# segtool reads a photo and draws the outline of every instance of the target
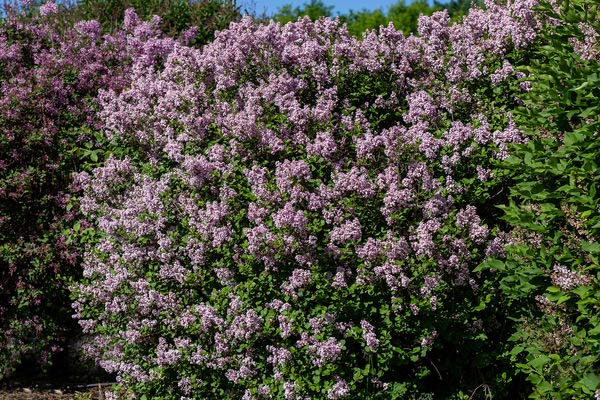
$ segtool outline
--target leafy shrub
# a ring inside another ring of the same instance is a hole
[[[78,0],[65,9],[65,13],[68,18],[75,21],[81,20],[96,19],[100,22],[102,27],[108,32],[116,31],[122,24],[126,10],[133,8],[138,16],[143,20],[151,19],[155,14],[161,17],[160,28],[166,35],[177,38],[184,34],[190,35],[192,29],[194,33],[192,43],[194,45],[204,45],[213,39],[215,31],[227,28],[232,21],[238,21],[241,17],[240,9],[235,0],[124,0],[117,1],[111,0]]]
[[[204,45],[213,39],[215,31],[227,28],[230,22],[239,20],[241,16],[240,9],[235,0],[90,0],[70,0],[57,3],[51,0],[47,1],[33,0],[29,1],[3,0],[2,4],[5,14],[20,14],[20,18],[27,17],[32,18],[52,9],[52,18],[54,26],[59,30],[69,30],[76,23],[82,21],[95,20],[99,22],[103,33],[115,33],[122,30],[126,10],[133,9],[141,20],[150,20],[156,15],[160,17],[159,29],[168,36],[175,38],[183,38],[193,45],[198,46]]]
[[[176,44],[160,69],[134,66],[131,87],[121,93],[105,90],[101,114],[112,156],[92,172],[79,174],[76,179],[85,192],[79,202],[97,242],[84,256],[84,280],[73,286],[77,316],[85,332],[95,337],[87,349],[107,371],[117,373],[123,392],[153,398],[330,398],[390,399],[428,394],[465,399],[480,386],[511,397],[506,366],[496,364],[495,353],[505,334],[500,328],[506,321],[489,300],[495,288],[472,268],[503,249],[495,205],[507,177],[490,169],[496,159],[506,158],[508,145],[524,140],[509,112],[520,89],[510,62],[534,40],[538,23],[530,1],[516,1],[505,7],[489,3],[487,10],[473,9],[461,24],[451,26],[446,12],[420,18],[419,36],[405,37],[391,26],[357,40],[335,21],[302,19],[294,23],[259,25],[247,18],[220,33],[203,51]]]
[[[510,204],[504,210],[506,219],[514,228],[512,243],[506,262],[493,262],[502,275],[502,287],[512,311],[519,311],[520,324],[512,339],[514,343],[512,354],[517,366],[534,386],[533,398],[556,399],[587,399],[600,396],[600,300],[599,236],[600,218],[597,193],[599,177],[598,155],[600,144],[598,139],[600,82],[598,75],[600,65],[599,20],[597,5],[593,2],[578,0],[545,4],[542,9],[548,18],[541,35],[544,45],[540,47],[527,70],[534,89],[525,97],[527,107],[520,112],[518,122],[530,139],[527,145],[517,146],[507,165],[516,171],[516,185],[511,189]]]
[[[172,47],[173,39],[160,40],[155,26],[142,22],[130,11],[125,29],[112,36],[101,36],[99,24],[93,21],[80,22],[68,30],[57,29],[50,14],[31,19],[9,16],[0,26],[0,331],[0,379],[9,375],[24,357],[45,366],[53,354],[61,351],[68,336],[73,333],[72,313],[66,281],[82,272],[79,267],[80,250],[69,246],[67,238],[77,212],[69,207],[71,174],[75,171],[98,166],[103,157],[102,145],[92,131],[100,128],[95,97],[100,87],[118,92],[128,85],[132,57],[138,66],[153,63],[158,53]]]

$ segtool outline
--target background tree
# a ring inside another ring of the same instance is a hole
[[[381,26],[387,24],[389,20],[386,14],[380,9],[376,9],[372,11],[365,10],[358,11],[350,10],[348,14],[340,16],[341,20],[347,23],[349,32],[354,36],[360,37],[362,33],[368,30],[378,29]]]
[[[484,1],[478,0],[452,0],[446,3],[434,1],[434,8],[439,8],[448,10],[449,15],[450,15],[452,20],[454,21],[458,20],[467,14],[469,9],[474,5],[483,6]]]
[[[282,6],[272,18],[284,24],[290,22],[295,21],[300,17],[307,16],[314,21],[321,17],[332,17],[333,6],[327,6],[322,0],[312,0],[308,3],[304,3],[304,5],[300,7],[294,7],[290,4]]]
[[[390,22],[394,24],[395,28],[402,31],[406,36],[417,31],[418,18],[422,15],[429,16],[436,11],[447,10],[453,22],[461,19],[467,12],[473,1],[467,0],[455,0],[445,3],[435,1],[431,7],[427,0],[417,0],[406,4],[405,0],[400,0],[385,10],[379,8],[372,10],[363,9],[357,11],[351,10],[346,14],[337,13],[337,17],[347,24],[349,32],[356,37],[360,37],[366,30],[376,30],[381,26],[387,26]],[[312,0],[300,7],[294,7],[290,4],[284,5],[271,18],[284,24],[290,22],[295,21],[302,16],[308,16],[314,21],[320,17],[334,17],[333,11],[334,7],[326,5],[322,0]],[[481,1],[476,1],[475,4],[481,4]]]

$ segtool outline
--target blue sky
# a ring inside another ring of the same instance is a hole
[[[363,0],[323,0],[323,3],[327,5],[331,5],[335,7],[333,11],[334,15],[338,13],[345,14],[351,9],[356,11],[364,9],[372,10],[377,8],[381,8],[385,11],[391,5],[395,4],[399,0],[371,0],[367,1]],[[262,14],[263,10],[269,15],[277,11],[282,5],[291,4],[294,6],[300,6],[311,1],[309,0],[238,0],[238,4],[242,4],[242,8],[247,7],[251,10],[255,10],[257,14]],[[410,4],[410,0],[407,0],[406,4]]]

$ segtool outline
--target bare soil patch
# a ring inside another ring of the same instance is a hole
[[[103,391],[98,387],[88,387],[76,389],[69,388],[59,389],[52,389],[20,387],[15,387],[7,389],[0,389],[0,400],[104,400]]]

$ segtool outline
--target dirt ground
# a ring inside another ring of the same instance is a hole
[[[24,388],[25,389],[20,389],[0,390],[0,400],[80,400],[90,400],[103,399],[99,396],[98,389],[94,390],[70,392],[64,392],[60,390],[44,390]]]
[[[57,363],[49,370],[42,372],[34,363],[26,361],[19,366],[18,370],[4,380],[0,380],[0,400],[104,400],[104,391],[110,388],[115,382],[115,376],[107,374],[98,369],[82,363]]]
[[[104,400],[103,394],[105,387],[99,386],[93,387],[84,387],[56,389],[18,387],[0,389],[0,400]]]
[[[0,400],[92,400],[104,400],[104,390],[111,386],[110,382],[100,384],[91,384],[63,385],[60,387],[53,387],[49,384],[27,385],[0,386]]]

